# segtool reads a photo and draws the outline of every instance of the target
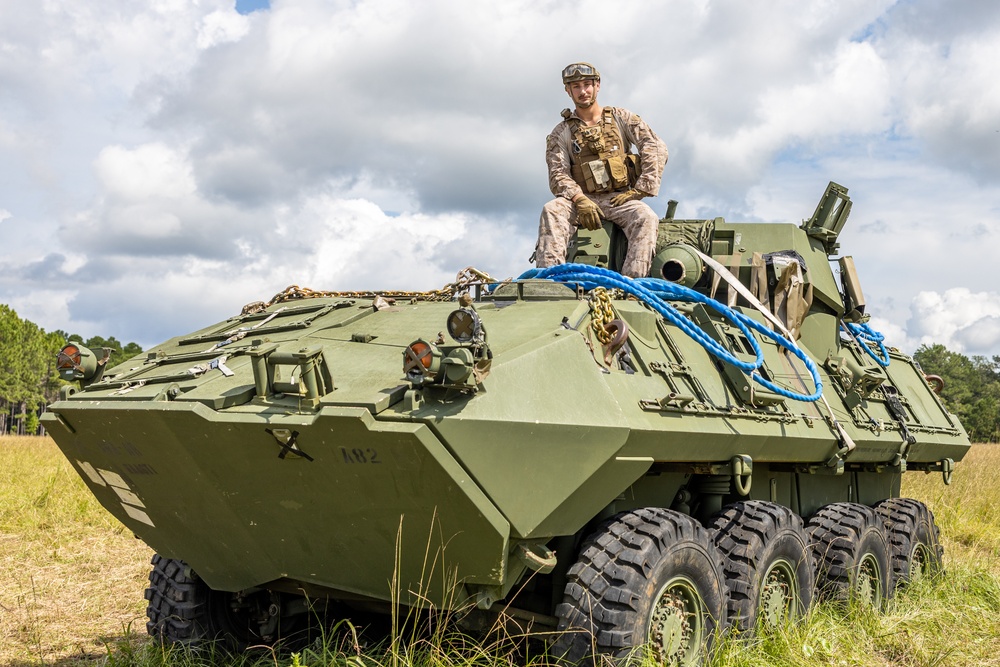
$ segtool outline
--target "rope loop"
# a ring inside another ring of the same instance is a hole
[[[855,324],[857,323],[846,322],[845,324],[848,329],[858,340],[862,342],[861,346],[868,355],[877,363],[884,368],[890,366],[890,359],[888,351],[883,342],[885,338],[883,334],[872,329],[868,323]],[[881,356],[877,355],[870,344],[876,345]]]
[[[763,325],[752,318],[690,288],[660,279],[652,278],[633,279],[601,267],[569,263],[541,269],[530,269],[516,279],[548,279],[558,282],[578,285],[588,292],[597,288],[615,288],[636,297],[694,340],[713,356],[740,369],[763,387],[788,399],[809,402],[818,400],[822,394],[822,384],[816,365],[793,341]],[[763,352],[753,331],[767,337],[802,361],[811,375],[815,388],[812,394],[793,392],[770,381],[758,372],[764,363]],[[751,363],[738,358],[680,312],[669,301],[700,303],[714,310],[734,325],[750,342],[755,358]]]

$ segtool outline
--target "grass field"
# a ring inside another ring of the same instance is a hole
[[[49,438],[0,438],[0,665],[16,667],[34,665],[187,666],[209,662],[206,658],[167,654],[146,640],[144,590],[152,552],[99,506],[74,471]],[[885,614],[875,615],[820,604],[804,622],[766,639],[727,641],[712,664],[729,667],[831,665],[871,667],[1000,666],[1000,446],[979,445],[957,466],[952,486],[944,487],[939,474],[910,473],[904,477],[903,495],[924,500],[933,511],[942,530],[947,576],[912,586],[894,600]],[[318,652],[307,651],[297,658],[257,654],[235,660],[242,665],[383,665],[387,667],[451,667],[461,665],[492,667],[509,664],[509,655],[443,639],[434,642],[400,643],[384,653],[359,653],[348,633],[344,642],[332,641]]]

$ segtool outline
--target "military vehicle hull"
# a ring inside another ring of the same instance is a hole
[[[497,611],[566,629],[573,624],[587,570],[608,559],[594,551],[601,531],[651,530],[661,536],[656,558],[665,563],[686,543],[705,557],[707,578],[733,579],[718,517],[735,512],[737,524],[761,508],[772,512],[776,540],[785,531],[814,552],[842,522],[837,511],[880,513],[885,566],[870,558],[876,576],[890,582],[894,514],[886,510],[906,471],[940,471],[946,478],[969,447],[968,437],[910,358],[850,335],[840,324],[861,298],[836,282],[828,260],[837,229],[815,215],[813,227],[713,222],[708,255],[729,264],[738,282],[751,286],[754,253],[793,249],[802,258],[812,296],[797,345],[815,362],[824,400],[803,402],[760,388],[642,301],[621,293],[599,301],[579,284],[527,279],[496,286],[474,285],[466,302],[335,294],[273,303],[155,347],[143,357],[90,377],[51,406],[44,419],[52,436],[104,506],[163,558],[182,563],[212,592],[232,593],[228,603],[235,611],[250,596],[303,595],[361,609],[406,605]],[[637,620],[585,627],[588,633],[634,625],[639,629],[601,651],[614,652],[652,640],[664,656],[685,654],[677,637],[709,632],[737,611],[746,614],[719,582],[700,585],[697,574],[677,574],[663,586],[677,594],[636,608]],[[801,362],[770,338],[754,333],[766,377],[795,394],[810,394],[814,380]],[[743,330],[705,304],[676,302],[679,314],[741,359],[755,356]],[[171,606],[150,612],[150,631],[171,640],[196,640],[212,633],[163,630]],[[734,309],[764,325],[769,319],[732,289]],[[608,259],[587,255],[588,238],[580,235],[576,260],[597,265]],[[811,590],[815,581],[799,582],[793,563],[774,574]],[[265,627],[280,611],[263,614],[258,608],[245,622]],[[704,271],[694,289],[723,296]],[[626,340],[615,350],[593,322]],[[586,652],[570,639],[561,648],[577,659]],[[931,566],[939,556],[937,543],[925,545]],[[655,625],[667,611],[684,622]],[[783,604],[793,613],[797,603],[786,594]],[[164,593],[152,591],[151,610]],[[848,590],[860,578],[846,573]]]

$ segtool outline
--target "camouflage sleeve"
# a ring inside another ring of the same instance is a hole
[[[626,140],[635,145],[641,160],[642,172],[635,185],[636,189],[650,196],[655,196],[659,193],[662,173],[668,158],[668,152],[665,144],[638,115],[624,109],[616,108],[615,112],[619,122],[619,126],[623,129]]]
[[[571,200],[583,191],[572,177],[570,155],[570,134],[565,123],[561,123],[546,137],[546,160],[548,171],[550,191],[557,197],[562,197]]]

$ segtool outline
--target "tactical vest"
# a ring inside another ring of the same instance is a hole
[[[571,175],[586,193],[604,193],[625,190],[634,185],[640,172],[637,155],[626,153],[626,146],[613,113],[613,107],[604,107],[600,122],[596,125],[586,126],[582,120],[571,117],[568,109],[563,111],[562,116],[570,123],[572,134],[571,159]]]

